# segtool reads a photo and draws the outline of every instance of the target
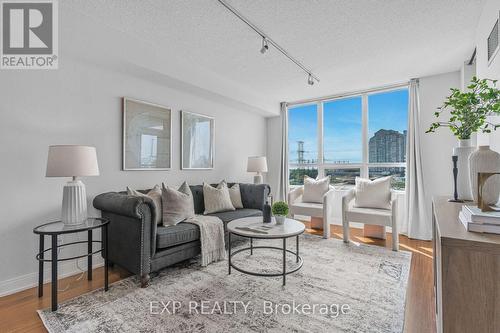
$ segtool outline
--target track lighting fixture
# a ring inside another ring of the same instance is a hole
[[[273,46],[277,50],[281,53],[308,75],[308,84],[313,85],[315,81],[320,82],[319,78],[313,74],[311,70],[304,65],[290,54],[282,47],[254,24],[250,21],[241,13],[233,7],[226,2],[226,0],[216,0],[249,27],[262,37],[262,47],[259,51],[263,54],[269,50],[269,44]]]
[[[267,40],[265,37],[263,37],[262,42],[262,47],[260,51],[262,54],[266,53],[269,48]]]
[[[314,85],[314,81],[312,76],[310,73],[308,76],[308,84],[310,85]]]

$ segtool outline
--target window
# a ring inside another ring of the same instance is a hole
[[[494,25],[492,30],[489,35],[487,41],[487,45],[488,61],[492,61],[493,58],[497,51],[499,47],[500,40],[499,29],[499,19],[497,19],[495,25]]]
[[[289,126],[288,130],[290,185],[302,185],[305,174],[311,177],[330,175],[330,184],[352,186],[357,176],[373,179],[393,175],[392,185],[394,189],[403,190],[405,186],[406,146],[408,107],[408,88],[404,86],[396,89],[363,93],[339,98],[318,101],[313,104],[299,105],[288,108]]]
[[[289,180],[291,185],[303,185],[304,176],[306,175],[315,178],[318,174],[317,164],[318,152],[318,115],[316,103],[309,105],[303,105],[288,109],[289,127],[289,133],[288,137],[289,147]]]
[[[355,98],[340,99],[329,102],[323,103],[323,130],[324,134],[323,145],[323,163],[347,164],[362,163],[362,102],[361,97],[353,97]]]

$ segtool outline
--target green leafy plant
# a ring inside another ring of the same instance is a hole
[[[282,201],[276,201],[272,206],[272,211],[273,215],[284,216],[288,215],[289,209],[289,208],[286,202]]]
[[[432,123],[426,133],[432,133],[440,127],[448,127],[457,138],[465,140],[470,138],[472,134],[480,131],[484,133],[490,133],[500,127],[500,124],[493,124],[487,120],[487,116],[500,114],[500,90],[496,87],[497,80],[483,79],[479,80],[477,77],[473,77],[467,91],[463,92],[455,88],[451,88],[451,95],[447,97],[444,103],[435,114],[436,117],[441,117],[444,111],[450,109],[450,116],[448,121],[440,121]]]

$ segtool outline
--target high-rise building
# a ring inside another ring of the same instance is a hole
[[[406,129],[403,133],[393,130],[381,129],[374,134],[374,136],[369,139],[369,163],[390,163],[405,162],[406,148],[406,137],[407,133]]]

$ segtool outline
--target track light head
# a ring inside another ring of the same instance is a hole
[[[260,51],[262,54],[266,53],[269,48],[267,40],[265,37],[263,37],[262,42],[262,47]]]
[[[308,84],[310,85],[314,85],[314,81],[312,76],[310,73],[308,76]]]

